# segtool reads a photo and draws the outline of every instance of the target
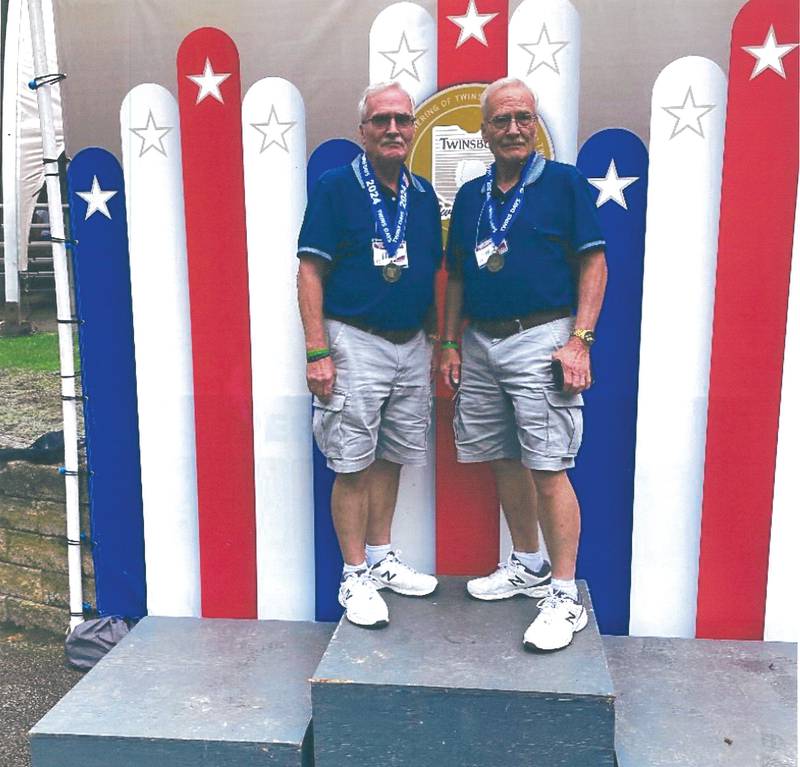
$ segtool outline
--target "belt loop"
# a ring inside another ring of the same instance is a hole
[[[517,325],[518,329],[517,332],[522,332],[526,329],[523,325],[522,321],[520,318],[516,318],[513,320]]]

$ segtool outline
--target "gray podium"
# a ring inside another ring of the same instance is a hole
[[[30,734],[33,767],[201,767],[308,767],[313,764],[309,679],[332,633],[332,625],[297,622],[146,617],[34,727]]]
[[[387,629],[369,632],[341,621],[312,679],[316,767],[340,767],[344,765],[392,765],[398,767],[498,767],[505,764],[541,767],[614,767],[614,691],[586,586],[581,582],[582,597],[590,612],[589,624],[566,650],[550,654],[534,654],[523,650],[522,634],[536,612],[536,600],[523,597],[497,602],[479,602],[467,596],[463,578],[442,577],[437,592],[426,598],[406,598],[384,591],[392,619]]]
[[[598,636],[594,615],[569,648],[554,654],[531,654],[522,649],[521,635],[535,613],[536,600],[521,597],[497,603],[481,603],[466,597],[463,578],[444,577],[437,593],[419,600],[386,593],[392,620],[386,630],[365,631],[342,621],[331,639],[332,624],[147,617],[33,728],[31,735],[32,767],[313,767],[351,767],[614,767],[632,767],[797,767],[797,649],[793,643],[694,640]],[[585,585],[581,584],[584,601],[591,608]]]

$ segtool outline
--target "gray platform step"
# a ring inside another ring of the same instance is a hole
[[[255,767],[308,767],[312,762],[311,711],[309,681],[333,630],[332,625],[297,622],[147,617],[35,726],[30,734],[33,767],[161,767]]]
[[[548,767],[614,767],[614,692],[585,583],[580,586],[590,613],[589,624],[567,649],[553,654],[530,654],[522,648],[522,635],[535,614],[536,600],[523,597],[488,604],[468,598],[463,578],[443,577],[438,590],[428,598],[406,598],[384,591],[392,621],[387,628],[375,631],[362,630],[342,620],[312,680],[316,767],[379,765],[423,767],[499,767],[505,765]]]
[[[621,767],[797,767],[797,646],[793,643],[620,637],[603,637],[608,660],[617,693],[617,756]]]

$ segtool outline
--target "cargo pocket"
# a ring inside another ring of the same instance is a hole
[[[545,397],[548,403],[547,418],[547,434],[546,453],[548,457],[574,457],[577,453],[582,440],[583,424],[581,407],[583,403],[583,398],[581,394],[567,394],[552,390],[544,390]]]
[[[343,449],[342,438],[342,423],[343,411],[346,400],[346,393],[334,391],[328,401],[324,402],[315,396],[313,400],[313,431],[315,439],[320,450],[327,458],[336,459],[341,458]]]

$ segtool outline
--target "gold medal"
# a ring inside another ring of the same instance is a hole
[[[496,248],[488,259],[486,264],[487,268],[490,272],[498,272],[504,267],[505,259],[503,254],[498,250]]]
[[[382,270],[382,274],[385,281],[389,283],[395,283],[400,279],[402,272],[402,268],[396,264],[391,262],[384,265]]]

